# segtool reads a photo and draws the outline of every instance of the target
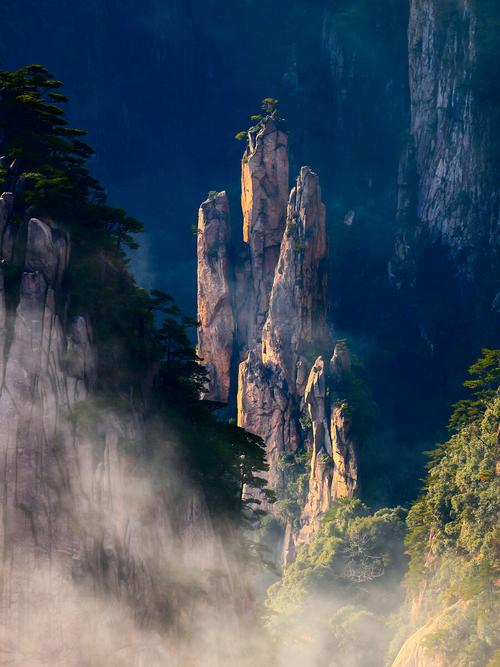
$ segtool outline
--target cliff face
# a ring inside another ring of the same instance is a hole
[[[0,591],[0,636],[10,664],[55,664],[78,665],[84,658],[96,664],[141,664],[148,644],[148,665],[162,664],[178,655],[166,634],[153,642],[146,629],[163,625],[167,608],[175,615],[181,602],[172,568],[188,568],[201,587],[209,586],[206,572],[214,567],[224,573],[225,586],[230,576],[223,549],[212,529],[201,493],[178,485],[175,505],[140,461],[126,455],[123,443],[144,439],[143,421],[135,411],[124,412],[105,407],[95,394],[96,355],[90,323],[84,314],[68,318],[67,295],[63,282],[70,258],[70,236],[51,224],[33,218],[20,224],[8,219],[13,196],[5,193],[0,199],[1,264],[0,269],[0,461],[1,502],[0,541],[3,555]],[[108,658],[121,650],[124,631],[128,636],[127,657]],[[117,624],[111,629],[106,621],[111,613]],[[15,267],[20,269],[19,281],[12,277]],[[14,259],[11,240],[16,239]]]
[[[221,192],[210,198],[202,204],[199,210],[197,237],[198,265],[198,316],[200,323],[198,345],[198,354],[206,366],[209,376],[209,382],[205,398],[216,401],[227,402],[229,397],[229,388],[231,361],[233,353],[234,324],[229,257],[230,230],[229,207],[225,192]]]
[[[411,1],[408,37],[409,75],[411,110],[409,146],[404,155],[404,174],[400,181],[407,193],[400,202],[400,233],[394,267],[397,279],[403,279],[398,270],[405,271],[410,284],[418,280],[419,263],[425,261],[430,247],[440,247],[451,256],[453,267],[464,283],[472,283],[494,273],[498,267],[499,249],[499,197],[495,159],[495,119],[493,107],[485,101],[481,88],[486,56],[483,51],[489,44],[480,3],[464,0],[442,3],[437,0]],[[490,280],[489,308],[494,296]],[[408,216],[409,196],[413,198]]]
[[[423,627],[418,630],[406,641],[392,664],[392,667],[452,667],[452,662],[443,654],[439,652],[426,650],[425,641],[431,639],[434,633],[438,632],[440,628],[439,618],[430,621]]]
[[[299,541],[308,541],[313,533],[320,527],[321,518],[331,505],[332,500],[353,497],[359,493],[358,472],[358,456],[359,444],[353,428],[350,407],[340,399],[339,388],[351,371],[351,361],[350,354],[344,342],[340,340],[335,346],[329,369],[326,368],[322,356],[317,359],[310,373],[305,392],[304,401],[308,411],[312,427],[312,451],[308,498],[301,517],[302,527],[299,536]]]
[[[328,509],[332,498],[354,495],[357,489],[350,476],[356,459],[355,448],[345,444],[351,440],[348,418],[332,410],[325,391],[313,390],[311,360],[323,349],[331,349],[333,339],[328,320],[326,219],[318,176],[307,167],[302,167],[295,185],[288,196],[288,170],[287,137],[273,117],[268,117],[248,133],[248,146],[242,159],[242,185],[243,239],[248,249],[240,254],[235,268],[234,308],[240,363],[237,377],[226,376],[223,383],[236,389],[238,425],[261,437],[265,442],[269,467],[267,482],[274,491],[284,491],[288,482],[283,470],[283,458],[311,448],[311,498],[301,523],[317,527],[321,515]],[[199,336],[200,351],[207,340],[213,341],[208,361],[221,356],[224,342],[205,314],[222,292],[220,285],[217,293],[213,283],[208,295],[204,284],[199,284],[199,313],[202,324]],[[289,525],[286,530],[286,551],[292,559],[298,532]],[[312,440],[301,425],[301,419],[309,410],[314,434]],[[199,280],[203,280],[206,270],[205,254],[198,252]],[[321,467],[323,452],[329,460]],[[214,256],[220,257],[220,250],[213,248]],[[334,453],[331,444],[333,438],[336,448]],[[225,237],[217,241],[225,244]]]
[[[306,361],[302,356],[309,345],[323,346],[327,341],[327,254],[325,208],[322,202],[318,176],[307,167],[303,167],[291,192],[287,209],[286,226],[282,239],[279,258],[272,287],[269,309],[262,336],[262,357],[264,363],[280,367],[289,372],[288,380],[292,391],[302,392],[303,377],[297,384],[298,364],[304,365]]]
[[[248,315],[248,341],[252,344],[259,341],[269,305],[269,299],[285,224],[286,204],[288,197],[289,172],[288,159],[288,137],[272,120],[248,133],[248,145],[242,160],[241,187],[241,203],[243,215],[243,241],[248,244],[252,279],[252,289],[250,295],[250,311]]]
[[[318,332],[326,333],[326,254],[325,213],[321,198],[318,177],[307,168],[303,168],[290,195],[284,233],[274,274],[267,315],[263,329],[258,337],[263,342],[252,346],[250,341],[248,358],[240,364],[238,388],[238,423],[250,431],[262,437],[266,443],[270,468],[268,482],[275,490],[283,481],[279,463],[282,455],[296,452],[301,440],[298,418],[301,390],[303,390],[305,360],[302,355],[308,344],[321,344],[321,337],[313,335],[312,320],[317,320]]]

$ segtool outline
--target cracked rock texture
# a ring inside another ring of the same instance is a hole
[[[304,387],[297,387],[297,365],[304,350],[313,345],[322,346],[327,339],[327,256],[325,208],[322,202],[318,176],[307,167],[302,167],[295,186],[291,191],[288,206],[285,232],[283,236],[271,293],[269,309],[262,337],[262,357],[265,364],[280,367],[288,374],[288,381],[293,392],[300,394]]]
[[[248,133],[248,145],[242,161],[243,250],[231,253],[237,259],[231,272],[226,267],[228,254],[226,225],[227,215],[217,216],[209,251],[203,235],[198,237],[198,311],[201,324],[199,349],[212,376],[208,390],[209,396],[214,385],[224,388],[224,396],[235,394],[238,425],[261,437],[265,443],[269,468],[266,476],[269,487],[276,491],[284,490],[288,482],[282,463],[283,458],[312,447],[311,492],[302,520],[302,540],[319,525],[321,515],[328,510],[332,498],[353,495],[358,488],[351,478],[356,461],[347,414],[332,412],[326,394],[327,373],[310,371],[311,361],[322,350],[331,349],[333,337],[328,320],[326,218],[318,176],[308,167],[302,167],[292,190],[288,195],[288,139],[274,118],[267,118]],[[226,286],[228,274],[235,276],[233,301],[237,356],[240,363],[237,375],[229,373],[222,379],[220,369],[229,367],[229,338],[220,334],[219,319],[213,324],[207,315],[223,299],[220,317],[230,321]],[[284,544],[285,560],[294,559],[297,530],[289,525],[285,529]],[[217,202],[202,204],[199,230],[205,229]],[[313,441],[301,426],[301,419],[308,411],[312,420]],[[207,278],[208,254],[213,255],[217,278],[210,283]],[[315,365],[324,369],[321,357]]]
[[[229,398],[230,372],[234,340],[234,325],[229,255],[230,233],[229,207],[226,192],[220,192],[206,200],[199,209],[197,245],[198,259],[198,318],[200,323],[198,341],[198,353],[208,371],[209,381],[205,398],[216,401],[227,402]]]
[[[469,0],[455,0],[445,3],[438,0],[411,0],[408,40],[411,117],[410,137],[403,155],[400,173],[399,230],[395,261],[390,265],[394,278],[414,281],[419,260],[430,245],[440,244],[450,253],[458,273],[465,282],[473,282],[488,263],[493,271],[497,270],[500,252],[498,171],[493,164],[496,127],[491,107],[482,102],[479,85],[483,65],[481,49],[485,43],[484,26],[480,24],[480,4]]]
[[[303,367],[307,363],[302,354],[312,345],[322,345],[327,334],[326,253],[325,209],[322,202],[318,176],[304,166],[289,197],[285,227],[273,281],[265,324],[259,337],[263,343],[249,347],[248,357],[240,365],[238,383],[238,424],[262,437],[265,443],[270,466],[268,481],[271,488],[276,489],[286,483],[280,467],[280,460],[283,455],[295,453],[302,441],[299,419],[301,398],[305,380]]]
[[[0,197],[0,229],[3,261],[0,270],[0,540],[3,557],[0,584],[0,639],[11,664],[53,664],[54,654],[66,665],[79,665],[76,647],[80,632],[97,631],[107,613],[125,613],[136,633],[139,623],[159,624],[164,621],[165,605],[175,608],[175,591],[164,587],[173,557],[178,565],[190,567],[195,576],[216,566],[228,573],[222,546],[216,537],[201,494],[194,489],[179,494],[174,509],[134,459],[125,456],[122,441],[132,442],[143,437],[143,425],[137,413],[122,414],[101,406],[95,395],[97,362],[91,324],[84,313],[69,318],[63,279],[70,260],[69,234],[35,217],[23,223],[25,243],[20,252],[20,282],[9,284],[10,300],[5,299],[4,271],[11,257],[7,231],[14,229],[10,220],[11,194]],[[97,598],[88,598],[89,591],[108,596],[104,616],[97,613]],[[140,665],[140,657],[134,658],[134,644],[143,638],[130,635],[130,665]],[[104,632],[110,643],[123,641],[118,630]],[[91,607],[88,627],[82,620]],[[202,586],[209,580],[200,575]],[[158,664],[152,656],[149,665]]]
[[[248,341],[252,345],[260,340],[261,332],[266,318],[271,290],[285,224],[286,211],[289,189],[288,140],[286,133],[279,128],[275,121],[269,120],[248,134],[248,145],[242,160],[241,187],[241,203],[243,215],[243,241],[248,244],[251,267],[252,287],[250,294],[248,333]]]
[[[346,403],[337,400],[336,389],[351,370],[351,359],[348,349],[342,341],[336,344],[330,364],[330,370],[326,368],[323,358],[319,357],[312,367],[306,387],[304,401],[307,407],[312,429],[312,451],[308,498],[301,517],[301,530],[297,541],[307,541],[320,526],[321,518],[330,507],[333,500],[355,496],[359,492],[358,475],[358,455],[359,445],[353,431],[349,408]]]

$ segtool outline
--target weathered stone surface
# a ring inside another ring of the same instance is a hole
[[[287,213],[287,221],[274,278],[268,315],[262,334],[262,356],[264,363],[280,367],[285,372],[292,394],[297,392],[297,365],[303,351],[313,344],[320,347],[325,343],[327,332],[327,274],[326,267],[327,253],[325,215],[325,208],[322,202],[318,176],[307,167],[302,167],[295,188],[291,191]]]
[[[12,212],[14,201],[13,193],[5,192],[0,197],[0,260],[3,264],[6,260],[10,260],[13,252],[13,242],[12,233],[10,228],[9,221]]]
[[[499,229],[499,193],[496,173],[492,163],[491,142],[496,131],[490,111],[482,107],[473,80],[479,62],[480,38],[477,7],[471,0],[460,0],[455,3],[444,3],[439,0],[413,0],[410,4],[409,37],[409,63],[411,110],[411,138],[403,156],[404,173],[400,175],[399,226],[401,230],[396,249],[396,259],[391,266],[392,275],[398,282],[401,272],[409,271],[411,280],[415,265],[425,248],[435,243],[441,244],[451,252],[458,272],[468,280],[474,280],[479,270],[484,272],[485,262],[497,267],[500,246]]]
[[[324,362],[322,357],[318,357],[311,370],[305,392],[304,398],[304,402],[307,406],[312,425],[313,438],[314,442],[314,449],[318,451],[324,450],[326,454],[331,456],[332,452],[332,445],[329,432],[329,422],[327,402],[327,381]]]
[[[277,125],[274,120],[268,119],[254,131],[249,132],[248,146],[242,159],[241,198],[243,217],[243,239],[249,245],[252,274],[251,306],[249,308],[249,347],[260,341],[261,332],[267,314],[270,293],[284,229],[289,188],[288,137]]]
[[[126,455],[121,440],[136,442],[144,437],[143,421],[132,409],[127,415],[105,408],[93,393],[96,379],[96,355],[90,323],[83,314],[68,322],[61,283],[69,258],[69,240],[66,234],[41,220],[28,221],[18,305],[10,314],[12,331],[9,347],[0,348],[0,360],[5,369],[0,378],[0,546],[3,556],[0,572],[0,641],[13,665],[54,664],[54,660],[70,667],[81,664],[81,651],[96,664],[108,664],[110,655],[121,649],[124,629],[127,633],[127,664],[138,666],[143,663],[145,638],[141,626],[160,627],[167,607],[177,614],[171,579],[172,563],[187,570],[196,585],[207,590],[207,600],[216,598],[232,577],[221,543],[214,532],[203,497],[196,489],[181,490],[173,504],[140,462]],[[157,665],[173,662],[177,646],[169,646],[168,638],[156,635],[146,664]],[[3,292],[0,288],[0,345],[4,340],[6,313]],[[208,574],[216,570],[223,574],[216,592]],[[225,628],[237,625],[232,607]],[[213,649],[215,655],[224,642],[221,632]],[[204,617],[210,610],[195,609],[192,615]],[[119,619],[116,629],[107,625],[107,618]]]
[[[333,407],[331,425],[333,472],[331,491],[332,499],[351,497],[355,496],[359,490],[357,453],[358,449],[352,427],[352,420],[348,406],[341,404]]]
[[[308,498],[301,517],[302,526],[298,538],[299,542],[308,541],[313,533],[319,528],[322,516],[330,508],[332,500],[354,496],[359,492],[358,475],[358,447],[352,428],[348,404],[336,402],[335,391],[351,371],[351,358],[345,342],[341,341],[336,344],[328,372],[322,357],[318,358],[311,369],[304,396],[304,400],[311,422],[313,440],[312,445]],[[328,396],[327,387],[331,390]]]
[[[69,245],[65,235],[38,220],[28,222],[26,253],[27,260],[22,274],[18,307],[13,317],[11,345],[4,352],[5,371],[0,391],[0,476],[2,487],[2,525],[0,536],[5,565],[10,575],[3,578],[0,593],[3,609],[7,608],[14,622],[23,618],[26,610],[22,602],[29,588],[31,579],[45,564],[61,560],[67,569],[72,562],[65,557],[74,552],[74,539],[69,528],[68,509],[71,503],[70,485],[77,484],[72,463],[67,459],[72,441],[68,417],[75,398],[67,380],[65,364],[66,340],[61,317],[56,308],[56,291],[68,261]]]
[[[248,351],[248,344],[250,332],[250,307],[252,300],[251,296],[252,286],[252,271],[249,248],[245,244],[237,255],[234,268],[235,284],[235,289],[234,308],[236,328],[236,344],[238,361],[241,362],[246,358]]]
[[[326,337],[327,298],[326,293],[326,251],[325,209],[322,203],[318,177],[308,167],[303,167],[289,198],[286,229],[281,244],[279,259],[275,271],[268,312],[262,335],[262,348],[257,344],[240,366],[238,389],[238,423],[264,439],[270,471],[267,478],[271,488],[276,489],[285,482],[278,462],[284,454],[294,453],[302,442],[302,434],[298,418],[300,398],[305,386],[305,361],[302,357],[303,351],[312,344],[321,345]]]
[[[331,424],[330,429],[332,445],[333,471],[331,494],[333,499],[355,496],[359,492],[358,471],[358,443],[353,432],[351,412],[349,405],[342,401],[334,404],[331,411]],[[345,341],[339,341],[335,346],[333,355],[330,364],[332,375],[332,387],[334,393],[336,387],[340,386],[345,378],[350,374],[352,367],[351,357]]]
[[[333,354],[330,363],[330,369],[334,379],[338,382],[341,381],[343,376],[351,372],[352,366],[352,362],[350,353],[345,341],[338,341],[335,345]]]
[[[238,425],[261,437],[265,441],[267,458],[270,467],[267,477],[270,488],[276,489],[282,481],[283,477],[279,464],[282,454],[295,452],[300,442],[300,428],[294,416],[295,398],[290,392],[286,377],[280,368],[272,368],[264,365],[255,351],[251,350],[247,359],[240,364],[239,370],[237,404],[238,414]]]
[[[440,649],[431,650],[426,646],[426,642],[440,629],[442,618],[439,616],[433,618],[422,627],[415,632],[406,640],[392,664],[392,667],[452,667],[453,664]]]
[[[314,364],[309,376],[304,396],[304,402],[307,407],[312,426],[313,441],[312,448],[308,498],[301,517],[302,527],[299,537],[300,541],[307,541],[315,531],[319,528],[322,515],[329,509],[331,503],[332,457],[332,445],[330,437],[330,423],[326,392],[327,382],[323,358],[319,357]]]
[[[10,214],[12,210],[13,202],[13,197],[12,193],[5,192],[0,195],[0,242],[5,227],[9,219]]]
[[[25,263],[25,272],[40,272],[48,284],[52,285],[61,281],[63,274],[67,267],[70,251],[69,236],[65,233],[56,228],[52,228],[36,218],[32,218],[28,224]]]
[[[237,383],[237,424],[265,441],[269,471],[266,476],[269,488],[280,491],[287,482],[282,463],[283,457],[312,447],[310,491],[301,521],[300,541],[306,541],[318,527],[322,516],[329,508],[332,498],[350,496],[357,491],[356,454],[347,412],[339,410],[332,412],[326,389],[332,377],[350,372],[350,356],[339,346],[328,370],[320,356],[310,374],[310,355],[331,345],[331,333],[328,325],[326,221],[318,175],[303,166],[287,200],[288,176],[287,137],[270,118],[249,133],[249,143],[242,162],[242,204],[244,220],[243,236],[249,250],[240,253],[233,271],[236,280],[233,319],[236,331],[234,348],[240,361],[237,380],[226,373],[226,383],[218,381],[227,396],[230,391],[230,381]],[[209,341],[198,348],[210,371],[215,364],[213,360],[218,358],[219,378],[228,364],[219,362],[221,358],[229,359],[225,336],[219,336],[217,327],[205,313],[215,311],[217,303],[214,293],[224,299],[226,280],[221,266],[227,259],[227,236],[224,232],[215,237],[207,251],[202,234],[198,238],[198,298],[199,318],[202,322],[200,340]],[[284,563],[290,562],[295,556],[296,529],[288,524],[284,538]],[[207,265],[206,255],[213,253],[215,266],[219,269],[217,287],[205,288]],[[300,424],[304,409],[308,412],[312,425],[312,443]],[[207,214],[203,212],[201,229],[205,227]],[[230,320],[229,309],[220,307]]]
[[[198,331],[198,353],[209,373],[209,382],[204,397],[210,400],[227,402],[229,397],[231,361],[233,353],[235,324],[233,313],[231,286],[231,273],[229,260],[230,227],[228,199],[225,192],[221,192],[206,200],[199,209],[197,246],[198,254],[198,317],[200,324]]]

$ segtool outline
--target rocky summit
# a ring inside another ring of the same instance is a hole
[[[273,491],[287,485],[282,459],[300,452],[312,451],[310,490],[299,527],[284,526],[290,541],[304,541],[336,498],[353,497],[357,492],[357,445],[349,416],[334,393],[325,389],[339,376],[350,373],[349,352],[336,345],[328,307],[328,255],[325,206],[322,201],[319,177],[307,166],[301,168],[295,184],[288,195],[288,137],[273,115],[264,118],[248,132],[248,144],[242,159],[242,190],[243,240],[248,252],[228,251],[229,214],[224,193],[215,194],[200,206],[198,229],[198,351],[210,376],[206,398],[225,401],[236,396],[237,424],[265,441],[269,470],[265,478]],[[318,353],[333,348],[332,371],[324,372],[322,357],[315,360]],[[243,262],[228,265],[228,256],[243,258]],[[303,421],[310,419],[310,426],[304,428]]]

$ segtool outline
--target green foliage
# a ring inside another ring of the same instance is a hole
[[[271,115],[278,110],[279,100],[274,98],[268,97],[261,100],[261,108],[267,115]]]
[[[71,233],[72,252],[66,287],[71,296],[70,309],[72,313],[84,311],[91,315],[99,348],[100,377],[106,385],[121,386],[129,370],[133,380],[139,381],[142,368],[152,361],[152,356],[157,350],[147,347],[154,335],[152,318],[148,316],[148,298],[146,293],[138,288],[128,271],[125,250],[138,247],[134,236],[142,230],[142,224],[126,214],[123,209],[110,207],[107,203],[103,188],[88,172],[87,161],[94,151],[81,140],[85,133],[81,130],[70,128],[61,105],[67,100],[58,90],[62,85],[41,65],[30,65],[14,72],[0,71],[0,130],[2,134],[4,161],[14,166],[4,172],[2,188],[16,192],[14,218],[20,223],[30,216],[36,216],[48,221],[57,220],[57,225]]]
[[[389,640],[388,615],[400,601],[398,590],[405,565],[403,546],[405,527],[405,513],[401,508],[383,509],[373,513],[360,500],[348,499],[335,502],[325,517],[322,527],[309,543],[300,547],[295,562],[285,570],[284,578],[269,589],[266,605],[269,611],[268,624],[272,632],[303,659],[303,664],[312,664],[310,655],[335,655],[335,665],[381,664]],[[369,654],[371,662],[363,662]],[[325,661],[317,664],[331,664]]]
[[[276,491],[276,495],[277,501],[274,510],[283,525],[289,524],[296,530],[300,530],[300,519],[302,511],[307,499],[309,484],[310,467],[309,454],[306,452],[297,452],[295,455],[289,455],[283,454],[279,462],[279,468],[282,473],[282,481],[279,485]]]
[[[433,453],[423,495],[413,506],[409,514],[407,546],[411,559],[407,580],[410,601],[421,592],[425,591],[420,607],[420,620],[422,625],[432,616],[439,616],[438,628],[425,640],[429,650],[443,650],[452,664],[465,667],[479,667],[488,663],[497,648],[499,603],[497,582],[500,571],[498,552],[500,505],[500,487],[496,469],[499,457],[498,432],[500,421],[500,398],[494,397],[480,419],[476,418]],[[473,366],[473,388],[483,391],[485,377],[489,377],[492,366],[487,360],[493,355],[483,354],[482,360]]]
[[[342,404],[344,408],[351,414],[354,431],[361,442],[365,441],[370,435],[374,427],[377,414],[377,406],[372,397],[366,378],[366,373],[363,364],[357,355],[351,353],[351,370],[344,373],[341,377],[337,378],[332,388],[332,398],[338,405]],[[337,340],[337,346],[344,345],[348,350],[348,340]]]
[[[487,407],[500,387],[500,350],[484,348],[481,358],[468,369],[471,379],[464,382],[464,386],[472,392],[472,398],[461,400],[454,404],[449,424],[449,429],[454,432],[471,422],[482,417]]]
[[[118,249],[122,246],[136,247],[133,235],[143,230],[141,223],[130,217],[121,209],[109,207],[106,203],[103,189],[89,173],[86,162],[93,154],[93,150],[81,140],[86,133],[82,130],[69,127],[61,104],[67,103],[67,98],[57,91],[62,85],[42,65],[30,65],[13,72],[0,71],[0,90],[1,102],[0,125],[3,137],[3,152],[6,162],[13,164],[12,169],[3,172],[3,188],[9,190],[15,182],[22,183],[15,200],[18,213],[57,218],[59,225],[65,225],[72,231],[81,226],[115,244]]]
[[[279,100],[269,97],[263,99],[261,102],[261,108],[264,113],[254,114],[250,116],[250,120],[253,124],[248,131],[241,131],[236,134],[235,138],[240,141],[248,138],[249,133],[255,132],[266,125],[269,121],[273,121],[280,127],[282,127],[284,123],[284,119],[279,115]]]

